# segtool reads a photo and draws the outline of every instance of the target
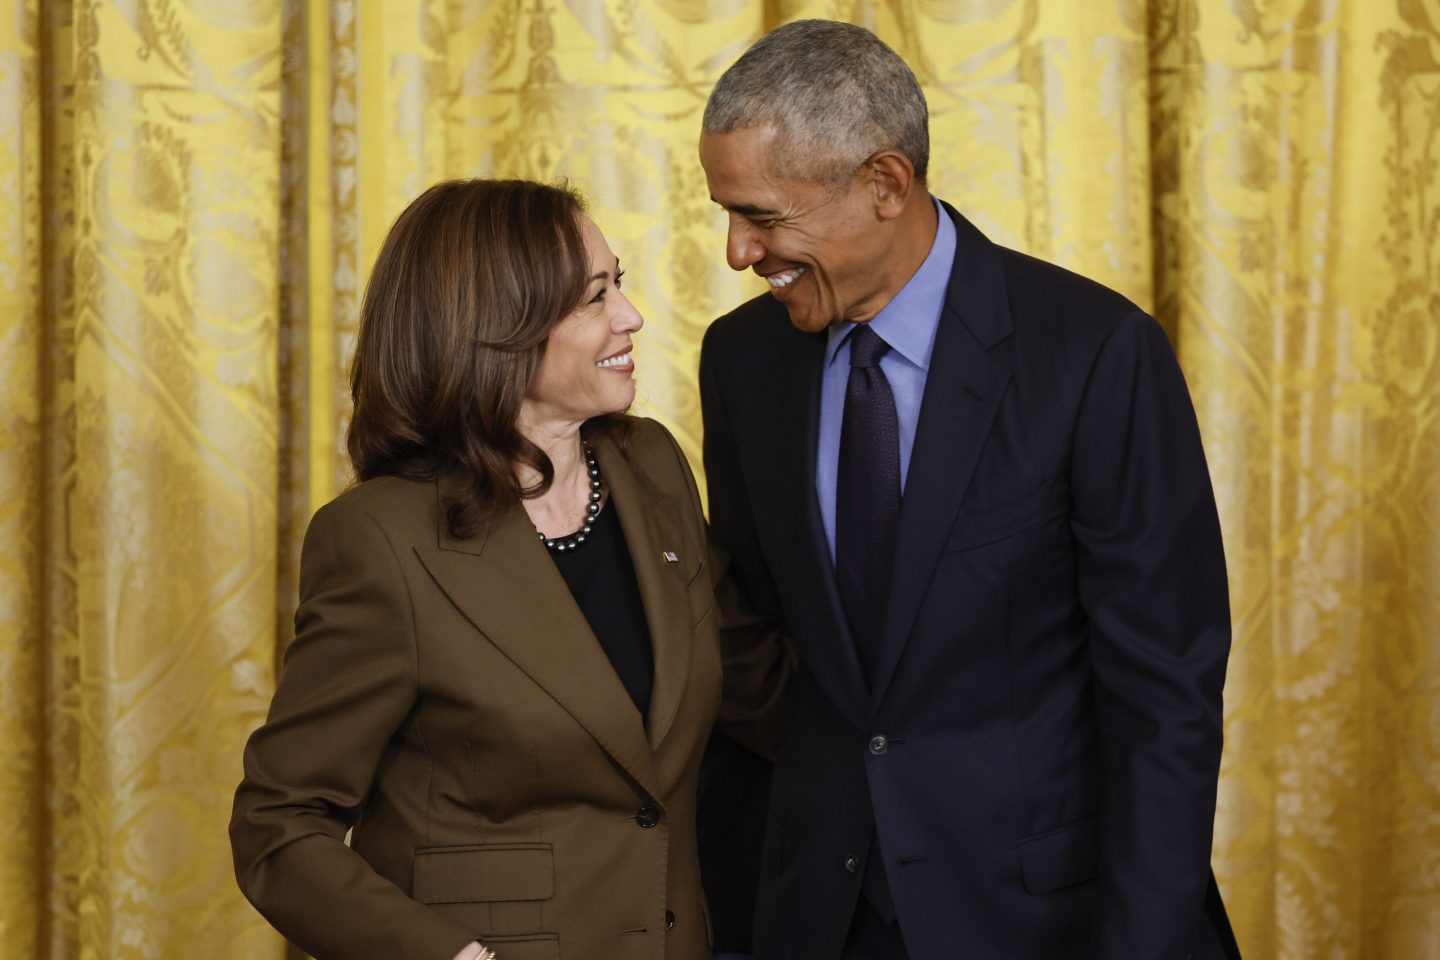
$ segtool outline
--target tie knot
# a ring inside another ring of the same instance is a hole
[[[892,348],[869,327],[868,323],[857,324],[850,336],[850,366],[866,368],[876,366],[881,358]]]

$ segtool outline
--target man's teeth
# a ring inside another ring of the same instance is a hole
[[[795,280],[805,272],[806,267],[799,267],[794,269],[770,276],[766,278],[772,288],[778,288],[786,286]]]
[[[602,368],[623,366],[628,365],[631,361],[631,352],[622,354],[597,362],[596,366]]]

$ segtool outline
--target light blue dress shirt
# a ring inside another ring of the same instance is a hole
[[[868,323],[873,331],[893,348],[879,360],[894,397],[899,428],[901,487],[904,491],[931,355],[957,246],[954,223],[936,201],[938,220],[936,236],[925,262],[893,299]],[[832,562],[835,551],[836,479],[846,390],[849,376],[849,334],[856,324],[848,323],[830,328],[821,387],[816,475],[816,490]]]

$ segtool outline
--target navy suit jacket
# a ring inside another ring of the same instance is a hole
[[[1192,405],[1170,345],[1158,323],[1119,294],[1051,265],[996,246],[947,205],[958,231],[957,251],[929,371],[902,508],[882,651],[873,681],[864,677],[843,613],[814,495],[818,400],[825,335],[800,333],[768,293],[716,321],[706,334],[700,364],[711,522],[743,590],[794,637],[801,660],[774,774],[755,916],[756,954],[775,960],[839,957],[862,879],[873,826],[911,960],[1104,958],[1114,960],[1238,956],[1209,867],[1221,738],[1221,698],[1230,638],[1226,576],[1216,509]]]

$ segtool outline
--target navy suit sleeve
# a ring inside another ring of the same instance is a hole
[[[761,610],[777,621],[775,590],[762,561],[735,444],[715,369],[713,336],[707,335],[701,352],[700,385],[704,431],[703,453],[707,482],[713,570],[725,572],[717,588],[726,689],[721,716],[702,763],[697,826],[702,878],[710,908],[716,951],[748,952],[752,946],[752,920],[755,910],[771,774],[771,763],[741,748],[728,734],[742,734],[756,716],[748,697],[736,696],[736,676],[744,678],[741,688],[753,687],[755,646],[743,641],[755,635],[753,616],[736,619],[734,601],[743,596],[748,610],[753,600],[769,601]],[[780,709],[758,711],[777,720]]]
[[[723,348],[716,344],[713,330],[707,333],[702,346],[699,375],[703,426],[703,458],[707,482],[710,529],[715,540],[732,558],[731,574],[737,579],[739,589],[762,612],[779,620],[780,603],[770,572],[763,559],[760,543],[740,466],[737,444],[720,385],[715,356]]]
[[[1079,595],[1091,625],[1090,643],[1103,750],[1101,909],[1096,928],[1096,956],[1128,960],[1185,958],[1190,952],[1207,888],[1222,733],[1222,691],[1230,642],[1228,592],[1219,524],[1195,416],[1179,366],[1159,324],[1138,312],[1118,323],[1100,349],[1086,385],[1077,420],[1072,464],[1073,526],[1079,549]]]

